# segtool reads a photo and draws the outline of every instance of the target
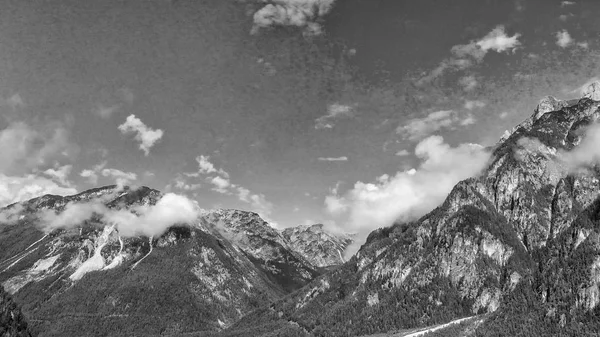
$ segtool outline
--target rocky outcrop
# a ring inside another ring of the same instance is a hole
[[[340,265],[345,262],[344,253],[347,247],[354,242],[353,236],[348,234],[336,234],[325,229],[322,224],[316,224],[312,225],[305,225],[294,227],[289,227],[282,231],[282,235],[287,239],[291,248],[303,256],[313,265],[317,267],[328,267]]]
[[[302,286],[318,275],[309,263],[287,246],[286,240],[255,213],[236,211],[221,212],[218,218],[200,218],[197,222],[175,225],[158,237],[122,236],[115,224],[107,223],[102,214],[97,214],[69,228],[52,229],[45,226],[44,214],[62,214],[70,203],[102,205],[107,209],[134,212],[157,203],[163,197],[160,192],[146,187],[135,189],[108,186],[65,197],[48,195],[10,206],[4,210],[12,224],[0,227],[0,282],[23,306],[23,311],[31,318],[30,327],[34,333],[44,332],[45,336],[68,336],[87,335],[120,336],[124,335],[139,336],[157,335],[163,332],[175,335],[194,332],[214,333],[232,324],[245,314]],[[229,229],[231,235],[222,235],[225,231],[214,231],[216,227]]]
[[[27,328],[27,323],[20,309],[7,292],[0,286],[0,336],[5,337],[30,337],[31,335]]]
[[[501,322],[531,319],[544,334],[579,335],[568,328],[572,325],[581,335],[583,322],[596,311],[600,302],[598,276],[600,253],[600,169],[592,165],[583,170],[573,171],[563,161],[562,155],[577,147],[588,125],[596,122],[600,116],[600,103],[588,98],[567,103],[550,98],[541,101],[533,116],[513,130],[494,148],[491,163],[480,176],[468,179],[457,184],[442,205],[417,221],[410,223],[399,223],[372,233],[356,255],[340,268],[312,282],[293,296],[272,306],[273,312],[281,314],[271,316],[270,312],[254,312],[231,329],[247,329],[253,322],[264,321],[267,317],[284,325],[292,321],[315,336],[350,336],[444,323],[462,317],[485,314],[493,321]],[[529,306],[527,311],[517,311],[524,303]],[[479,328],[487,332],[485,322]],[[506,335],[516,335],[514,329]]]
[[[596,101],[600,101],[600,82],[596,81],[592,83],[584,90],[583,97],[586,98]]]

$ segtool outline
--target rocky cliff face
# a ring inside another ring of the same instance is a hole
[[[486,320],[477,330],[478,335],[515,335],[535,326],[534,333],[580,335],[598,325],[599,284],[600,256],[600,170],[594,165],[573,171],[561,155],[579,146],[585,129],[600,118],[600,102],[585,97],[580,100],[567,102],[544,98],[532,117],[507,134],[494,149],[491,163],[480,176],[463,181],[456,185],[442,205],[417,221],[410,223],[399,223],[372,233],[356,255],[339,269],[320,277],[293,295],[247,317],[230,330],[231,334],[260,326],[260,322],[277,321],[281,330],[299,326],[298,333],[319,336],[350,336],[444,323],[460,317],[486,314]],[[523,325],[501,323],[513,320]]]
[[[284,291],[291,291],[297,289],[319,275],[315,266],[308,261],[305,257],[294,250],[288,241],[282,234],[267,223],[256,213],[236,210],[216,210],[205,214],[201,220],[202,226],[215,236],[223,238],[245,254],[260,269],[274,282],[282,285]]]
[[[304,285],[318,274],[309,262],[289,248],[285,239],[254,213],[235,211],[218,211],[192,223],[175,225],[159,236],[152,237],[124,235],[112,224],[99,214],[86,218],[67,228],[52,229],[45,226],[44,212],[61,214],[72,211],[67,208],[72,204],[103,205],[109,209],[136,212],[142,207],[154,205],[163,197],[160,192],[146,187],[119,190],[113,185],[66,197],[48,195],[10,206],[3,210],[4,223],[0,228],[0,282],[23,307],[34,333],[44,332],[46,336],[85,335],[178,335],[182,333],[218,331],[231,324],[248,312]]]
[[[326,230],[321,223],[313,225],[305,225],[288,228],[282,231],[282,235],[289,243],[292,249],[303,256],[313,265],[319,267],[327,267],[340,265],[345,262],[344,256],[344,252],[349,245],[354,242],[353,236],[348,234],[336,234]]]
[[[7,292],[0,286],[0,336],[5,337],[30,337],[31,335],[27,328],[27,323],[19,308],[15,303]]]

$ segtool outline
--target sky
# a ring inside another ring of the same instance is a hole
[[[583,87],[600,76],[599,1],[505,0],[281,0],[268,3],[256,0],[176,0],[30,1],[5,0],[0,16],[0,206],[48,193],[69,194],[108,184],[143,186],[187,196],[204,208],[233,208],[256,211],[279,228],[321,222],[346,231],[363,232],[424,214],[442,201],[455,183],[479,172],[490,158],[485,148],[496,143],[504,132],[530,116],[540,99],[548,94],[563,99],[580,98]]]

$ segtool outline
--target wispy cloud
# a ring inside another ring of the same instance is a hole
[[[273,204],[267,200],[263,194],[258,193],[254,193],[245,187],[238,184],[233,183],[230,178],[230,174],[222,168],[217,168],[210,160],[209,156],[200,155],[196,159],[198,166],[198,171],[194,172],[187,172],[182,175],[188,178],[198,178],[203,177],[205,181],[212,185],[211,190],[226,195],[235,196],[238,200],[251,205],[252,209],[256,211],[262,215],[267,216],[272,212]],[[176,181],[175,188],[182,190],[190,190],[200,188],[200,184],[189,183],[182,179]]]
[[[482,108],[486,106],[486,103],[478,100],[466,100],[464,105],[465,109],[470,110],[476,109],[478,108]]]
[[[62,185],[70,187],[72,184],[68,179],[72,169],[72,165],[65,165],[63,166],[55,166],[55,168],[50,168],[44,171],[43,170],[43,174]]]
[[[351,106],[337,103],[335,103],[328,106],[327,112],[328,113],[320,117],[315,120],[315,129],[330,129],[334,127],[337,119],[344,118],[350,118],[353,114],[353,109]]]
[[[476,80],[475,76],[471,75],[459,78],[459,85],[466,91],[471,91],[475,89],[478,85],[478,81]]]
[[[561,7],[564,7],[574,5],[577,3],[573,1],[561,1]]]
[[[135,139],[140,143],[139,147],[145,154],[147,157],[149,154],[150,148],[154,146],[163,136],[163,131],[160,129],[154,129],[150,128],[143,123],[140,119],[136,117],[132,114],[133,115],[128,116],[126,120],[123,124],[119,125],[118,128],[123,134],[134,133],[135,135]]]
[[[396,129],[396,133],[406,140],[417,141],[426,137],[442,129],[453,129],[459,126],[469,125],[475,123],[475,118],[471,115],[462,116],[457,112],[453,110],[442,110],[433,112],[422,118],[416,118],[409,121],[405,124],[400,126]]]
[[[94,114],[104,119],[108,119],[109,118],[119,109],[118,105],[109,106],[109,107],[103,105],[99,105],[94,111]]]
[[[348,161],[348,157],[344,156],[340,156],[342,157],[319,157],[318,159],[319,161],[334,162]]]
[[[518,39],[522,34],[516,33],[512,36],[507,35],[504,26],[499,25],[485,36],[478,40],[474,40],[467,44],[461,45],[456,45],[451,48],[452,57],[442,61],[438,67],[433,70],[427,75],[418,80],[416,84],[421,85],[430,81],[440,76],[448,70],[463,70],[482,62],[488,52],[493,51],[500,53],[509,52],[514,52],[521,44]]]

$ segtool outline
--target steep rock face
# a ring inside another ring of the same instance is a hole
[[[598,119],[600,102],[585,98],[568,105],[550,99],[548,108],[542,103],[533,116],[504,137],[494,150],[491,165],[479,176],[458,183],[441,206],[417,221],[410,223],[399,223],[372,233],[356,255],[339,269],[320,277],[301,290],[267,309],[256,311],[227,331],[226,335],[256,329],[266,322],[276,321],[281,329],[297,325],[309,334],[317,336],[349,336],[444,323],[456,318],[488,313],[489,320],[478,328],[478,335],[490,335],[490,331],[502,331],[497,336],[519,334],[519,325],[507,325],[503,322],[514,320],[535,326],[544,335],[560,333],[577,336],[598,326],[600,251],[600,171],[597,167],[575,173],[569,172],[562,161],[560,154],[573,149],[580,143],[583,129]]]
[[[313,265],[319,267],[327,267],[339,265],[345,262],[344,255],[344,251],[350,244],[354,242],[352,235],[344,234],[334,234],[324,229],[322,224],[317,224],[313,225],[306,225],[287,228],[281,233],[289,243],[292,249],[302,255]]]
[[[5,337],[30,337],[31,335],[27,328],[27,323],[20,309],[7,292],[0,286],[0,336]]]
[[[69,202],[99,201],[108,207],[128,210],[143,205],[154,205],[163,196],[157,191],[148,188],[117,190],[113,185],[66,197],[45,196],[8,207],[9,224],[0,225],[0,282],[18,301],[29,318],[30,327],[34,333],[42,333],[46,336],[105,335],[123,336],[179,335],[183,333],[205,333],[218,331],[233,323],[246,313],[284,295],[288,284],[276,283],[265,270],[258,268],[254,259],[229,241],[211,234],[198,223],[176,225],[159,237],[122,237],[115,226],[105,222],[101,216],[95,216],[72,228],[43,231],[39,211],[49,210],[61,212]]]
[[[259,268],[265,272],[274,283],[281,284],[285,291],[292,291],[303,286],[319,274],[315,267],[300,254],[293,250],[286,238],[278,231],[272,227],[255,213],[236,210],[216,210],[205,215],[202,220],[202,226],[215,235],[221,237],[246,254],[255,264]]]

